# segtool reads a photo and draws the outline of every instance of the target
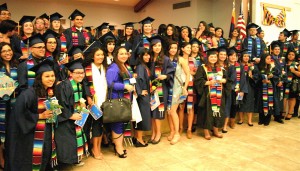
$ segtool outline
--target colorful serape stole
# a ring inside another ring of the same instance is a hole
[[[155,91],[157,91],[159,97],[160,103],[159,107],[158,105],[158,109],[159,111],[161,116],[163,116],[164,110],[164,105],[163,90],[162,83],[159,79],[158,82],[157,87]],[[161,66],[157,66],[156,64],[155,69],[155,78],[156,78],[160,75],[161,75],[162,70]]]
[[[236,81],[235,92],[238,93],[239,93],[240,89],[240,85],[241,73],[241,68],[239,63],[237,61],[235,64],[236,77]]]
[[[21,40],[21,50],[23,55],[26,54],[30,55],[29,54],[29,38],[27,43],[26,44],[23,40],[25,39]]]
[[[79,43],[77,30],[75,26],[73,26],[72,28],[71,26],[72,36],[72,42],[73,46],[79,46]],[[87,32],[85,31],[87,30],[82,29],[82,32],[85,39],[85,45],[88,45],[89,43],[90,38]]]
[[[241,50],[242,39],[237,39],[235,47],[237,50]]]
[[[248,53],[250,56],[252,61],[254,59],[252,58],[256,58],[260,56],[261,50],[261,42],[259,38],[257,37],[255,38],[256,44],[257,56],[254,57],[253,55],[252,50],[253,46],[252,37],[249,36],[248,39]]]
[[[272,85],[272,83],[268,84],[267,83],[263,83],[263,109],[264,115],[267,115],[269,112],[269,110],[273,110],[274,102],[274,98],[273,100],[274,96],[273,98],[274,93]],[[262,71],[262,74],[264,74],[264,71]]]
[[[65,53],[66,55],[67,51],[67,42],[66,38],[64,34],[63,33],[60,37],[61,45],[60,53]],[[58,63],[60,67],[60,69],[61,71],[64,67],[64,65],[59,62]]]
[[[287,78],[287,86],[285,88],[285,93],[284,98],[289,98],[290,88],[289,84],[290,85],[291,85],[293,77],[293,73],[288,69]],[[294,61],[293,61],[289,67],[294,67],[295,69],[296,65]]]
[[[144,35],[143,35],[142,39],[143,43],[143,47],[147,49],[150,49],[150,43],[147,39],[148,37]]]
[[[221,101],[222,95],[222,84],[217,84],[209,86],[209,92],[210,98],[213,114],[214,117],[221,117],[220,112]],[[212,68],[208,68],[205,66],[203,66],[206,72],[208,81],[215,80],[216,75],[219,75],[223,77],[223,73],[221,69],[222,68],[217,67],[216,70],[216,72],[213,71]]]
[[[168,102],[167,106],[167,110],[170,110],[172,102],[173,90],[171,87],[168,91],[168,99],[167,104]],[[178,61],[174,59],[175,60],[171,61],[174,69],[176,72],[176,69]],[[152,86],[151,84],[152,84],[150,80],[150,89]],[[150,92],[152,92],[151,90]]]
[[[85,70],[87,81],[88,79],[89,85],[89,89],[92,96],[96,93],[95,92],[93,84],[92,69],[91,65],[87,65],[89,66],[86,66]]]
[[[186,105],[187,103],[187,109],[191,109],[193,108],[193,104],[195,100],[195,95],[194,88],[194,84],[193,80],[190,80],[188,84],[187,90],[188,92],[187,100]],[[196,71],[197,70],[196,65],[196,61],[194,57],[189,57],[188,59],[189,65],[189,69],[193,71]],[[191,76],[192,78],[192,75]]]
[[[34,66],[34,62],[33,59],[29,59],[25,62],[27,62],[27,77],[28,87],[32,87],[34,82],[35,76],[35,72],[28,70],[30,69]]]
[[[196,57],[195,56],[196,63],[195,64],[196,69],[197,68],[202,65],[201,63],[201,59],[199,55]]]
[[[52,57],[52,53],[51,53],[47,51],[46,51],[45,55],[46,59],[48,59],[52,61],[54,60],[53,55]]]
[[[202,56],[206,58],[207,56],[206,57],[206,52],[209,48],[209,46],[207,45],[211,44],[209,45],[213,44],[211,42],[211,38],[206,36],[201,36],[199,39],[200,42],[202,42],[201,46],[202,50]]]
[[[11,104],[10,106],[8,105],[8,101],[4,100],[0,100],[0,140],[3,144],[5,141],[6,123],[6,115],[7,107],[9,107],[12,109],[13,104],[15,103],[16,98],[16,93],[14,92],[15,94],[12,96],[11,96],[9,100],[10,104]],[[10,68],[10,73],[7,73],[5,67],[3,66],[0,70],[0,72],[6,73],[7,75],[15,81],[19,81],[17,79],[17,68]]]
[[[89,155],[88,150],[88,146],[86,137],[81,127],[77,125],[75,125],[76,136],[77,144],[77,149],[78,163],[82,160],[84,153],[85,153],[87,157]],[[77,106],[81,105],[79,101],[82,96],[82,86],[80,83],[76,83],[73,79],[71,80],[70,80],[74,94],[74,111],[78,113]]]
[[[286,41],[283,46],[283,49],[282,56],[285,57],[287,53],[289,44],[291,42]]]
[[[46,125],[46,120],[44,119],[39,119],[35,128],[34,140],[33,145],[33,160],[32,158],[33,164],[32,170],[40,170],[40,168],[42,163],[43,155],[42,157],[43,152],[44,136],[45,133],[44,133]],[[54,124],[52,124],[52,132],[51,139],[52,147],[51,152],[52,150],[51,157],[51,163],[52,167],[56,166],[57,164],[56,150],[56,146],[54,140]],[[46,98],[38,98],[38,114],[44,112],[46,109],[44,104],[44,100],[45,102]]]

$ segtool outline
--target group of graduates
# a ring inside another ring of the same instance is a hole
[[[0,98],[0,134],[2,146],[0,150],[0,165],[6,170],[51,170],[58,165],[83,165],[82,158],[91,154],[95,159],[102,160],[101,145],[106,146],[113,145],[115,154],[122,159],[128,156],[123,142],[130,139],[136,147],[146,147],[150,144],[158,144],[162,138],[161,121],[167,118],[170,130],[167,140],[173,145],[179,142],[182,132],[186,130],[186,136],[190,140],[197,126],[203,129],[205,139],[210,140],[212,135],[218,138],[223,138],[223,134],[228,132],[227,126],[234,129],[236,114],[240,115],[237,124],[244,124],[244,115],[247,115],[247,125],[253,127],[252,116],[254,112],[259,114],[259,125],[269,126],[272,114],[276,122],[284,124],[283,119],[288,120],[298,115],[299,101],[298,79],[300,75],[298,59],[299,52],[298,30],[289,31],[285,29],[279,33],[279,37],[268,46],[263,40],[264,32],[258,25],[252,23],[247,26],[247,38],[240,39],[239,29],[234,29],[228,39],[223,38],[223,29],[204,22],[200,22],[194,35],[190,27],[161,24],[154,35],[152,26],[153,18],[148,17],[139,22],[142,26],[140,31],[134,28],[134,22],[125,23],[123,32],[119,34],[105,22],[92,31],[83,27],[85,15],[77,9],[68,17],[72,22],[72,27],[63,29],[60,19],[64,16],[56,12],[50,15],[34,16],[23,16],[18,23],[10,19],[11,14],[5,3],[0,8],[0,69],[5,75],[18,82],[18,85],[10,97]],[[95,106],[100,110],[102,104],[108,97],[113,99],[122,97],[137,101],[142,121],[109,123],[103,124],[102,117],[96,119],[89,115],[83,127],[76,122],[83,119],[82,110]],[[46,101],[58,101],[61,112],[46,107]],[[143,131],[153,131],[149,140],[143,140]],[[184,124],[184,116],[187,116],[187,124]],[[291,41],[287,40],[291,35]]]

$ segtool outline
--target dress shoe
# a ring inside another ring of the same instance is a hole
[[[169,142],[171,143],[169,144],[174,145],[178,142],[179,142],[180,138],[180,134],[176,134],[177,135],[174,135],[173,139]]]
[[[283,120],[279,118],[277,118],[275,119],[273,120],[279,123],[284,124]]]
[[[208,137],[205,136],[203,137],[207,140],[211,140],[211,136],[206,136]]]
[[[247,125],[251,127],[255,125],[248,123],[249,124]]]
[[[149,145],[147,143],[143,144],[141,143],[137,140],[135,144],[134,143],[135,147],[147,147]]]
[[[218,138],[223,138],[223,135],[218,133],[218,134],[213,133],[215,134],[212,135]]]
[[[244,123],[239,121],[239,122],[236,124],[241,125]]]
[[[132,137],[132,141],[134,145],[135,144],[137,143],[137,139],[134,137]]]
[[[229,131],[222,129],[222,133],[227,133]]]
[[[154,145],[159,143],[161,139],[161,138],[160,136],[159,140],[155,141],[156,140],[152,140],[152,144],[154,144]]]
[[[290,119],[294,116],[291,114],[287,114],[285,118],[285,120],[292,120]]]

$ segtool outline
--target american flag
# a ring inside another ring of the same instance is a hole
[[[242,13],[241,13],[238,18],[237,24],[237,28],[240,29],[240,38],[242,39],[246,38],[246,27],[244,18]]]

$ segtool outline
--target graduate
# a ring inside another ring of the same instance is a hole
[[[116,37],[111,33],[113,32],[108,32],[99,39],[104,48],[106,59],[106,61],[108,65],[112,64],[113,60],[113,53],[115,49],[117,41]]]
[[[228,45],[227,40],[224,38],[223,37],[224,32],[222,28],[218,27],[216,28],[215,29],[215,34],[213,38],[212,39],[212,47],[217,48],[222,46],[226,46],[227,47]]]
[[[45,22],[43,18],[39,17],[38,16],[35,20],[34,24],[35,32],[36,33],[38,33],[42,35],[43,33],[44,35],[45,29]]]
[[[226,115],[223,129],[223,133],[227,133],[227,125],[229,124],[231,128],[235,128],[235,118],[238,106],[239,106],[243,98],[245,93],[249,93],[245,82],[246,81],[244,72],[244,68],[238,61],[237,52],[238,52],[236,48],[232,47],[228,49],[228,74],[227,83],[229,83],[230,89],[230,94],[226,100]]]
[[[133,40],[134,42],[135,36],[137,36],[136,30],[134,28],[134,24],[136,23],[132,22],[128,22],[121,25],[124,25],[125,29],[124,31],[124,35],[121,35],[119,38],[119,43],[121,46],[125,46],[128,52],[132,52]],[[129,63],[131,66],[131,59],[129,56]]]
[[[138,51],[139,47],[150,48],[150,44],[148,40],[149,37],[150,39],[153,35],[152,34],[153,29],[152,22],[156,19],[154,19],[150,17],[146,17],[146,18],[140,21],[139,24],[143,25],[141,30],[142,30],[141,34],[140,34],[134,38],[133,46],[132,47],[132,51],[129,63],[130,63],[131,66],[136,66],[138,63]]]
[[[257,29],[257,34],[256,34],[258,38],[260,38],[262,41],[264,48],[265,46],[264,53],[269,53],[269,50],[267,44],[270,42],[265,42],[264,38],[265,34],[264,30],[261,30],[263,29],[259,26]]]
[[[85,16],[86,15],[76,9],[69,17],[69,19],[73,22],[73,26],[72,27],[67,29],[64,32],[65,37],[66,35],[67,44],[67,48],[69,51],[72,47],[73,46],[82,46],[87,47],[91,43],[93,42],[93,38],[83,27],[83,20]]]
[[[230,34],[229,38],[227,39],[228,41],[228,47],[232,47],[234,46],[237,50],[241,50],[242,43],[242,39],[240,39],[240,30],[238,28],[234,28],[232,32]]]
[[[23,42],[29,42],[29,49],[31,53],[27,59],[19,64],[17,72],[18,74],[18,79],[20,90],[21,91],[22,91],[32,86],[34,81],[35,75],[35,73],[28,70],[31,68],[35,65],[39,63],[45,59],[45,44],[43,40],[43,38],[41,34],[36,34],[27,39],[30,39]]]
[[[217,63],[218,58],[217,55],[217,49],[213,48],[207,51],[207,59],[206,63],[198,67],[195,77],[194,81],[197,92],[201,97],[200,101],[198,105],[199,107],[198,111],[202,111],[198,115],[198,119],[200,127],[204,129],[204,137],[207,141],[211,139],[210,130],[213,130],[213,135],[219,138],[223,138],[223,135],[218,132],[218,129],[222,127],[224,123],[225,101],[225,95],[226,87],[223,85],[226,83],[226,79],[227,75],[225,70]]]
[[[178,42],[178,38],[179,40],[178,36],[179,36],[176,28],[174,24],[168,24],[166,29],[165,36],[165,41],[168,42],[173,41]]]
[[[186,26],[182,26],[180,29],[179,38],[179,45],[180,47],[182,43],[185,42],[190,42],[190,41],[192,38],[192,32],[190,27]]]
[[[266,126],[270,125],[269,124],[271,119],[271,115],[275,114],[275,110],[276,106],[279,106],[276,88],[276,86],[278,83],[279,78],[281,71],[277,64],[276,66],[272,60],[271,55],[267,54],[262,54],[260,62],[258,65],[259,75],[256,86],[255,92],[256,105],[255,103],[256,110],[259,114],[259,120],[258,124],[260,125],[264,124]]]
[[[279,44],[280,48],[280,52],[279,57],[285,57],[287,53],[287,51],[291,50],[292,49],[292,45],[289,40],[288,42],[287,39],[288,38],[291,36],[291,32],[285,28],[282,32],[280,32],[277,42]]]
[[[47,110],[44,104],[44,101],[53,96],[53,92],[49,91],[49,89],[53,90],[55,85],[55,76],[52,67],[52,61],[46,60],[29,69],[35,73],[35,79],[33,87],[28,88],[21,93],[17,99],[11,116],[10,117],[8,140],[9,138],[9,144],[8,148],[9,158],[6,170],[16,171],[23,170],[39,170],[44,171],[53,170],[53,167],[57,164],[56,155],[56,148],[54,140],[54,123],[47,123],[46,119],[52,118],[53,114],[51,110]]]
[[[40,16],[38,17],[41,18],[42,18],[44,22],[44,31],[45,33],[48,28],[49,30],[50,23],[49,19],[50,21],[50,16],[49,16],[45,13]]]
[[[89,93],[88,93],[87,99],[89,106],[96,105],[100,110],[102,103],[107,99],[107,90],[106,73],[108,66],[106,62],[106,58],[104,54],[104,50],[101,46],[100,48],[93,48],[89,55],[85,58],[84,63],[86,74],[86,79]],[[89,122],[85,124],[86,134],[88,134],[92,129],[92,142],[93,146],[91,150],[93,157],[98,160],[103,160],[103,155],[101,151],[101,146],[103,131],[103,124],[102,117],[96,120],[89,114]]]
[[[152,116],[152,135],[150,141],[153,144],[157,144],[160,142],[161,138],[161,122],[165,117],[165,113],[167,109],[168,103],[168,96],[169,98],[168,90],[172,88],[173,87],[173,83],[174,67],[171,62],[169,58],[170,57],[165,56],[163,52],[162,42],[163,40],[161,36],[154,36],[150,38],[148,38],[148,42],[150,43],[150,53],[152,57],[151,63],[151,67],[150,67],[153,78],[152,82],[154,80],[158,82],[156,88],[157,86],[156,90],[160,99],[160,105],[155,109],[151,112]]]
[[[206,22],[204,21],[200,21],[199,23],[195,37],[196,38],[202,43],[201,50],[203,58],[204,57],[206,57],[206,55],[205,51],[206,51],[212,47],[212,38],[214,34],[209,31],[209,28]]]
[[[136,75],[137,73],[136,84],[137,102],[141,112],[142,121],[138,123],[137,122],[137,127],[135,129],[135,137],[137,141],[136,140],[135,146],[138,147],[145,147],[149,145],[143,140],[143,132],[146,131],[150,131],[151,129],[151,117],[150,96],[150,89],[151,91],[150,84],[152,76],[150,69],[151,59],[149,49],[144,48],[140,48],[139,51],[139,61],[140,61],[136,68]]]
[[[239,113],[239,120],[237,124],[241,125],[244,121],[244,113],[248,118],[247,122],[249,127],[253,126],[252,118],[253,114],[255,111],[255,94],[256,94],[255,90],[256,86],[256,82],[258,78],[258,70],[256,66],[252,63],[250,61],[250,57],[247,49],[244,49],[240,51],[241,55],[240,59],[240,63],[243,68],[243,72],[240,73],[245,75],[245,86],[247,86],[248,93],[244,93],[243,99],[237,110]]]
[[[296,58],[298,58],[300,53],[300,47],[299,49],[300,45],[300,41],[298,40],[299,36],[299,30],[291,30],[291,38],[290,42],[293,50],[296,52]]]
[[[59,163],[64,164],[73,164],[76,166],[81,166],[85,164],[82,162],[82,158],[90,153],[88,153],[86,137],[82,128],[74,123],[77,120],[81,120],[82,116],[78,108],[86,107],[84,102],[83,104],[81,101],[87,98],[86,97],[84,88],[86,87],[82,85],[82,81],[85,75],[84,69],[82,65],[82,59],[77,59],[64,65],[69,69],[70,73],[70,78],[62,81],[57,87],[56,95],[60,105],[62,106],[62,113],[58,117],[58,126],[55,130],[55,141],[57,145],[57,158]]]
[[[6,3],[4,3],[0,5],[0,15],[1,13],[0,18],[0,23],[5,20],[10,20],[11,19],[11,15],[10,11],[9,11]]]
[[[98,39],[110,31],[109,28],[109,23],[105,22],[103,22],[100,26],[96,27],[96,32],[95,39]]]
[[[19,55],[22,55],[18,58],[21,60],[24,60],[28,58],[29,56],[29,38],[33,35],[35,34],[34,29],[33,21],[35,18],[35,16],[24,16],[19,20],[20,30],[19,36],[21,39],[20,45],[21,47],[21,52],[23,52]],[[27,40],[27,42],[24,42],[24,40]]]
[[[242,49],[248,49],[248,53],[250,54],[251,61],[255,61],[257,65],[258,62],[259,64],[260,59],[259,59],[261,54],[264,52],[265,46],[263,42],[260,38],[256,36],[257,32],[257,28],[260,27],[254,23],[251,23],[247,25],[248,37],[246,37],[243,41],[242,45]]]
[[[9,147],[6,145],[10,144],[6,141],[6,136],[7,134],[6,129],[9,122],[9,118],[11,114],[11,109],[13,105],[18,94],[18,88],[16,88],[10,97],[6,97],[0,98],[0,116],[1,120],[0,121],[0,125],[2,125],[0,128],[0,145],[1,143],[0,152],[0,165],[3,169],[5,167],[4,166],[3,143],[6,150]],[[1,42],[0,45],[1,56],[0,61],[0,72],[3,73],[14,80],[15,81],[17,81],[17,67],[18,63],[17,61],[13,59],[13,52],[10,44],[9,44],[5,42]],[[8,153],[5,154],[5,159],[8,159]]]

